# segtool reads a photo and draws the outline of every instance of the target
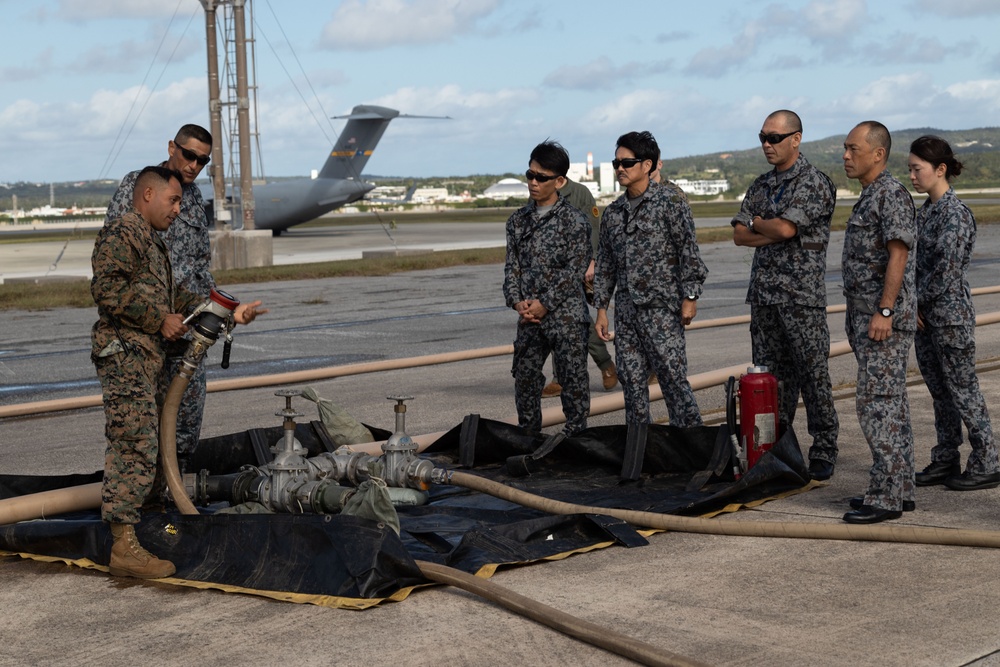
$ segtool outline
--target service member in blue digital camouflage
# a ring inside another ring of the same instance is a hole
[[[830,336],[826,310],[825,270],[831,220],[836,202],[836,191],[831,179],[810,164],[800,151],[802,128],[800,117],[790,110],[777,110],[767,117],[758,136],[766,159],[774,168],[753,181],[732,224],[735,245],[755,248],[747,297],[751,310],[750,328],[754,365],[767,367],[783,385],[779,411],[781,424],[792,425],[800,393],[806,410],[808,431],[811,436],[809,472],[814,479],[825,480],[832,476],[837,457],[839,423],[833,399],[828,359]]]
[[[655,139],[649,132],[630,132],[619,137],[613,162],[618,182],[625,188],[625,193],[606,208],[602,216],[594,285],[594,304],[598,311],[595,327],[602,340],[612,340],[607,312],[611,299],[615,297],[614,334],[616,362],[625,400],[626,423],[648,423],[650,419],[648,380],[651,372],[657,374],[672,425],[684,428],[702,425],[702,418],[688,379],[684,327],[694,319],[707,270],[698,249],[691,209],[684,198],[650,179],[661,155]]]
[[[843,248],[842,271],[847,308],[845,329],[857,361],[856,405],[858,420],[871,450],[873,462],[865,495],[851,499],[852,510],[842,517],[848,523],[869,524],[895,519],[914,507],[913,435],[906,386],[907,357],[916,328],[915,259],[916,227],[913,200],[906,188],[885,169],[892,142],[887,127],[876,121],[863,121],[847,135],[843,157],[847,177],[858,180],[863,189],[849,219]]]
[[[584,213],[591,224],[592,249],[596,257],[599,234],[600,213],[593,195],[587,187],[568,178],[566,184],[557,191],[570,205]],[[598,337],[594,328],[590,326],[588,336],[588,353],[601,372],[603,388],[608,392],[618,384],[617,369],[605,342]],[[559,396],[563,388],[554,380],[545,386],[542,393],[543,398]],[[584,278],[585,290],[592,292],[594,261],[592,258]]]
[[[564,431],[568,436],[586,427],[590,406],[587,341],[590,318],[584,294],[583,278],[592,257],[590,236],[591,228],[585,214],[567,203],[556,191],[565,184],[569,163],[568,154],[557,142],[545,141],[534,148],[526,174],[531,202],[511,215],[506,225],[506,255],[503,290],[507,305],[517,311],[519,318],[514,346],[512,372],[515,382],[515,399],[520,427],[537,431],[542,429],[541,396],[545,380],[542,369],[547,356],[552,353],[557,382],[562,386],[561,399],[566,421]]]
[[[961,173],[962,166],[945,140],[935,136],[922,136],[911,144],[908,163],[911,182],[916,192],[928,194],[928,198],[917,212],[917,234],[916,287],[918,308],[915,350],[919,368],[933,400],[936,440],[929,465],[916,475],[917,486],[941,484],[956,490],[975,490],[1000,487],[1000,462],[986,403],[976,375],[975,313],[968,277],[968,270],[976,239],[976,223],[972,213],[956,196],[950,184],[951,179]],[[962,422],[968,431],[971,450],[963,473],[959,448],[963,441]]]
[[[204,299],[174,284],[168,250],[157,232],[165,231],[179,214],[182,193],[180,173],[161,166],[143,168],[134,183],[134,206],[121,217],[108,221],[99,232],[93,249],[91,292],[98,309],[98,320],[92,328],[92,357],[102,388],[107,440],[101,511],[103,520],[109,523],[114,540],[109,565],[111,575],[150,578],[164,577],[174,573],[174,565],[149,553],[139,544],[134,530],[147,499],[154,499],[155,489],[163,487],[164,480],[158,460],[159,446],[159,410],[163,401],[164,342],[180,340],[189,328],[183,322],[185,314]],[[266,310],[257,310],[261,302],[240,305],[234,314],[236,322],[247,324]]]
[[[216,284],[210,270],[211,257],[208,220],[201,191],[195,181],[210,158],[212,138],[209,132],[198,125],[188,124],[181,127],[173,140],[168,142],[168,160],[161,165],[178,171],[183,179],[180,213],[175,223],[160,234],[169,249],[175,284],[205,298]],[[206,398],[206,371],[203,359],[181,401],[177,425],[177,451],[182,468],[186,458],[198,443]],[[133,171],[125,176],[110,203],[106,215],[106,223],[124,215],[131,207],[134,185],[139,172]],[[186,338],[167,344],[168,371],[165,378],[168,383],[176,374],[188,344]]]

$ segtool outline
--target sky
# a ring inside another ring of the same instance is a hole
[[[525,168],[532,147],[547,137],[562,142],[574,162],[611,160],[619,134],[647,129],[657,137],[664,158],[752,148],[765,115],[779,108],[792,108],[804,119],[804,141],[846,134],[859,120],[878,119],[892,130],[925,127],[954,130],[1000,125],[1000,3],[995,0],[811,0],[611,3],[604,0],[252,0],[261,152],[254,170],[267,176],[302,176],[321,166],[344,122],[328,118],[348,113],[355,104],[378,104],[410,114],[450,116],[451,120],[394,120],[365,169],[366,174],[421,177],[517,172]],[[0,0],[5,52],[0,64],[0,182],[59,182],[120,177],[128,171],[166,158],[167,142],[184,122],[209,126],[204,11],[197,0]]]

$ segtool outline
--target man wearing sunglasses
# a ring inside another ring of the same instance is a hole
[[[754,365],[766,366],[783,385],[779,409],[779,421],[786,426],[792,425],[800,392],[806,409],[808,430],[813,439],[809,452],[809,473],[817,481],[831,478],[837,458],[839,423],[833,400],[828,360],[830,336],[826,310],[827,300],[825,281],[826,256],[836,198],[835,187],[830,178],[810,164],[800,150],[803,129],[798,114],[788,110],[778,110],[766,117],[759,134],[764,156],[773,169],[757,178],[748,190],[738,214],[732,219],[734,244],[755,249],[746,301],[751,307],[751,337]]]
[[[702,420],[687,374],[684,326],[694,319],[707,272],[696,242],[693,217],[685,199],[649,178],[659,162],[660,152],[654,137],[648,132],[631,132],[619,137],[613,162],[618,181],[626,192],[606,208],[602,216],[594,285],[594,303],[598,311],[595,327],[599,336],[606,341],[610,340],[607,311],[611,298],[615,297],[615,336],[616,362],[625,400],[626,424],[650,422],[648,379],[651,371],[658,376],[672,425],[684,428],[702,425]]]
[[[180,173],[182,180],[182,197],[180,203],[180,214],[167,230],[158,232],[168,248],[175,284],[206,299],[216,283],[210,271],[211,258],[208,220],[201,191],[195,181],[210,160],[213,136],[200,125],[186,124],[180,128],[174,139],[168,142],[168,159],[160,165]],[[198,443],[206,398],[206,375],[203,361],[192,378],[181,402],[177,422],[177,452],[182,468],[187,457]],[[134,187],[140,171],[133,171],[125,176],[109,204],[105,223],[123,216],[131,209]],[[164,382],[169,383],[176,374],[189,342],[183,339],[167,344],[167,371]]]
[[[566,421],[563,433],[569,435],[586,428],[590,405],[587,345],[590,317],[584,295],[583,280],[592,256],[590,225],[585,214],[569,204],[557,191],[566,184],[570,157],[558,142],[545,141],[532,150],[526,175],[531,201],[512,215],[506,223],[506,254],[503,289],[506,303],[519,314],[512,367],[519,426],[535,431],[542,429],[541,397],[545,379],[542,369],[547,356],[552,353],[557,382],[563,387],[560,396]]]

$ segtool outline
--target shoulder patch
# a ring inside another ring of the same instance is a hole
[[[592,208],[592,214],[595,218],[599,217],[599,210],[598,208],[595,204]]]

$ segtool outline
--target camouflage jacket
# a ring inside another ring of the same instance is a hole
[[[592,250],[596,256],[599,234],[600,214],[593,195],[587,187],[577,182],[567,179],[567,184],[557,192],[564,197],[570,205],[584,213],[591,225],[592,233],[591,232]]]
[[[687,296],[699,297],[708,272],[697,247],[693,217],[687,201],[663,185],[651,183],[633,212],[625,193],[606,208],[602,216],[598,257],[595,270],[594,305],[598,308],[607,308],[615,290],[629,293],[635,305],[664,306],[679,312],[681,299]]]
[[[577,321],[589,321],[589,312],[584,298],[583,279],[592,257],[590,238],[591,229],[585,214],[567,203],[560,195],[557,202],[543,218],[538,217],[535,203],[531,202],[514,213],[506,223],[506,255],[503,290],[507,306],[512,308],[525,299],[538,299],[549,311],[560,313],[563,318],[571,318]]]
[[[165,232],[159,232],[169,249],[176,285],[207,298],[210,290],[216,286],[210,270],[211,253],[208,221],[200,188],[193,184],[183,184],[179,215]],[[123,178],[108,207],[105,223],[123,216],[132,208],[134,186],[140,171],[132,171]]]
[[[893,327],[900,330],[911,331],[916,329],[915,271],[916,259],[916,233],[915,212],[912,197],[902,184],[884,170],[875,180],[863,189],[849,219],[845,237],[842,261],[844,292],[850,306],[870,314],[875,312],[882,294],[889,256],[887,241],[899,240],[909,248],[902,284],[894,306]]]
[[[749,188],[738,213],[731,224],[746,224],[756,216],[766,219],[781,218],[796,225],[798,234],[790,239],[755,248],[746,303],[761,305],[788,303],[813,307],[825,307],[827,303],[825,282],[826,254],[830,233],[831,220],[836,201],[836,189],[830,178],[810,164],[801,154],[791,168],[781,173],[773,170],[758,177]]]
[[[168,314],[183,312],[202,301],[202,297],[174,285],[168,253],[164,242],[151,226],[139,213],[133,209],[122,217],[105,223],[98,234],[92,256],[93,277],[91,283],[91,292],[98,309],[99,318],[92,330],[92,358],[96,358],[113,343],[133,345],[144,360],[157,360],[162,365],[162,338],[159,332],[162,323]]]
[[[937,326],[948,325],[972,324],[976,317],[967,273],[975,243],[977,230],[973,214],[950,189],[934,204],[928,199],[917,212],[918,241],[917,245],[916,282],[918,308],[922,316],[929,324]]]

